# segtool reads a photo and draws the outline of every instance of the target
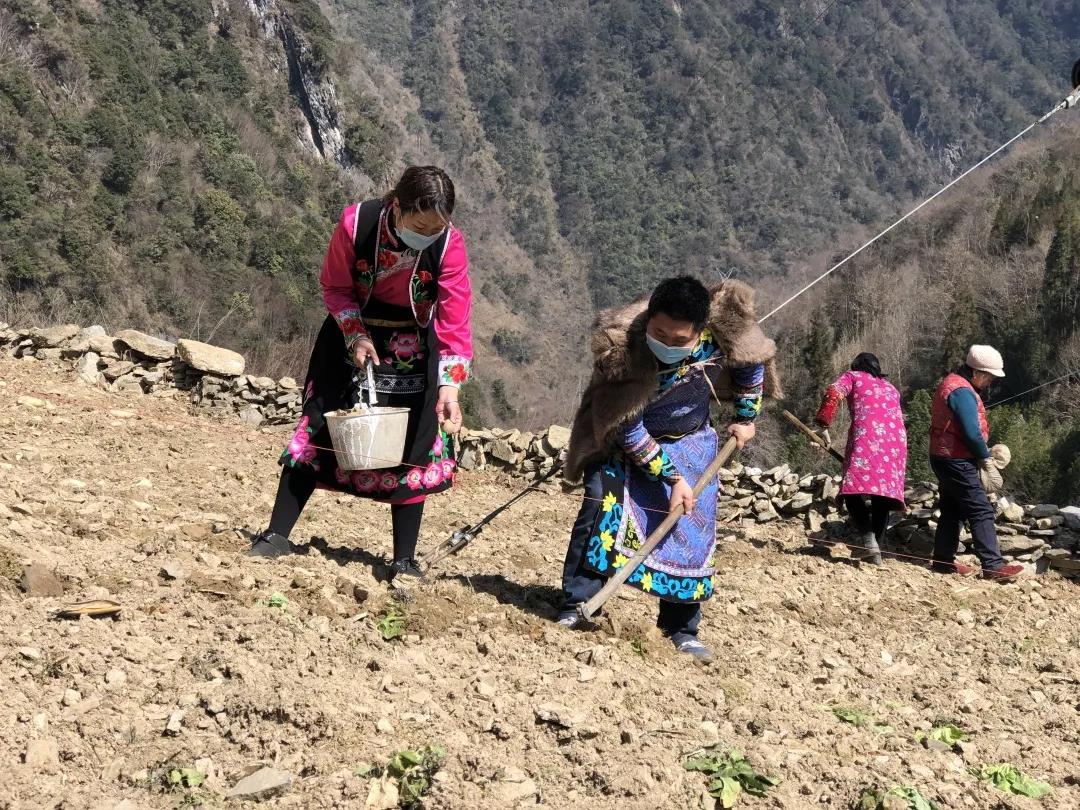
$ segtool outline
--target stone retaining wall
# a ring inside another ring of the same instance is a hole
[[[110,337],[101,326],[62,325],[45,329],[16,329],[0,323],[0,348],[19,358],[71,363],[80,381],[115,391],[170,396],[177,390],[187,392],[192,404],[220,414],[234,413],[251,426],[293,423],[299,419],[303,395],[296,381],[290,378],[275,379],[246,375],[244,358],[235,352],[186,339],[173,343],[129,329]],[[855,539],[838,506],[839,476],[801,475],[784,465],[764,471],[735,462],[721,472],[719,507],[720,532],[745,520],[761,523],[782,520],[801,520],[813,540],[843,544]],[[1051,567],[1066,577],[1080,579],[1080,507],[1018,504],[1005,497],[994,499],[1003,555],[1041,573]],[[531,481],[551,471],[569,440],[569,429],[556,425],[536,433],[510,429],[462,430],[458,463],[465,470],[495,468]],[[908,512],[895,518],[887,542],[888,550],[923,558],[931,556],[937,517],[937,484],[919,484],[906,493]],[[965,531],[961,542],[970,541]]]

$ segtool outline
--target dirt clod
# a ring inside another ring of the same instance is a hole
[[[60,580],[46,567],[37,563],[32,563],[24,566],[20,581],[20,587],[25,594],[30,597],[58,597],[63,595],[64,587]]]

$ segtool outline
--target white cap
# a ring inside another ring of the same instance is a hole
[[[966,358],[966,365],[975,370],[986,372],[1000,378],[1005,377],[1002,355],[995,349],[987,345],[971,345]]]

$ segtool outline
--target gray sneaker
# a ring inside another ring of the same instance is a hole
[[[861,535],[861,547],[851,547],[851,559],[879,566],[883,564],[879,546],[876,538],[873,532],[866,532]]]
[[[687,654],[692,656],[698,661],[704,664],[711,664],[714,660],[714,656],[712,652],[706,645],[696,638],[692,637],[684,637],[678,640],[672,640],[678,652]]]

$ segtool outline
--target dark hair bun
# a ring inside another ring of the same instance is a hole
[[[881,370],[879,361],[875,354],[864,352],[857,355],[852,362],[850,368],[853,371],[858,371],[868,373],[877,378],[883,378],[887,376]]]

